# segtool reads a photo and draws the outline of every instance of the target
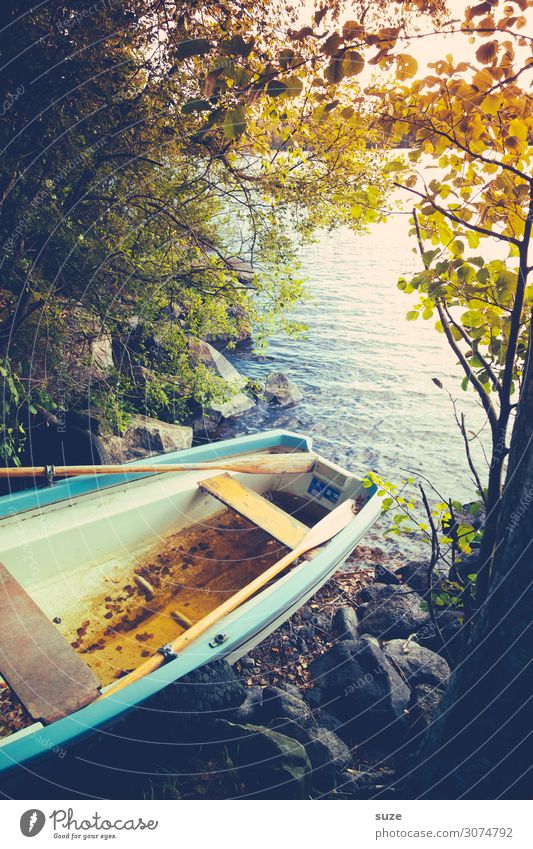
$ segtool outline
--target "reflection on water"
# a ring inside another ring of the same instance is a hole
[[[328,235],[301,253],[313,300],[300,306],[295,316],[310,327],[306,339],[295,340],[279,337],[272,340],[266,356],[258,360],[251,351],[242,350],[228,354],[236,366],[248,376],[262,380],[272,369],[287,372],[304,392],[304,400],[293,409],[275,412],[263,405],[244,418],[226,426],[223,436],[281,426],[314,435],[316,449],[342,464],[357,470],[375,469],[390,479],[397,479],[405,468],[422,472],[447,496],[470,498],[473,490],[464,456],[462,438],[456,424],[448,395],[433,384],[432,377],[438,377],[464,410],[469,428],[478,429],[485,419],[472,394],[461,391],[462,373],[443,336],[434,329],[435,320],[408,322],[404,318],[412,300],[395,287],[399,275],[420,270],[420,258],[412,252],[413,242],[408,236],[407,216],[399,216],[395,221],[374,227],[368,235],[358,236],[345,229]],[[482,471],[484,462],[477,451],[473,450]]]

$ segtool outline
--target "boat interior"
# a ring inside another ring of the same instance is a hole
[[[232,474],[210,471],[153,475],[10,517],[1,521],[0,629],[0,745],[39,722],[45,725],[84,706],[190,627],[297,546],[308,529],[346,498],[355,498],[359,509],[368,498],[368,491],[353,474],[319,457],[312,471],[302,474]]]

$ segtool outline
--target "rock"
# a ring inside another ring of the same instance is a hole
[[[240,681],[232,667],[224,660],[216,660],[189,673],[165,689],[164,693],[168,692],[167,700],[177,707],[181,714],[190,713],[204,721],[215,719],[222,713],[228,711],[234,711],[244,704],[247,698],[247,691]]]
[[[270,403],[283,407],[291,406],[297,403],[303,399],[303,394],[293,381],[290,380],[287,375],[282,372],[273,372],[269,374],[265,383],[264,392],[265,399]]]
[[[231,332],[226,332],[219,330],[214,330],[204,335],[204,339],[210,343],[224,346],[230,343],[242,343],[252,338],[252,328],[246,310],[239,304],[231,305],[227,310],[227,314],[234,324],[234,326]]]
[[[368,635],[356,640],[342,640],[335,644],[329,651],[312,662],[308,668],[315,686],[307,694],[313,705],[323,708],[351,724],[353,731],[361,742],[374,734],[390,735],[397,732],[396,723],[403,721],[404,713],[410,699],[410,690],[381,649],[377,640]]]
[[[122,463],[162,453],[178,451],[191,447],[192,443],[192,428],[163,422],[154,418],[138,415],[133,415],[123,436],[119,436],[114,434],[106,435],[105,444],[110,463]]]
[[[430,622],[430,616],[422,607],[423,602],[420,596],[408,587],[385,585],[367,605],[363,619],[359,626],[359,632],[390,639],[405,637],[417,632]]]
[[[304,746],[312,767],[311,785],[313,790],[321,794],[328,793],[335,789],[337,782],[337,775],[352,766],[352,757],[350,749],[334,732],[327,728],[315,725],[303,727],[287,717],[281,717],[270,721],[269,727],[296,740]]]
[[[339,769],[343,770],[351,767],[352,763],[352,754],[349,748],[334,731],[319,725],[314,729],[310,731],[311,736],[315,742],[320,744],[327,752],[328,761],[334,764]]]
[[[425,561],[409,561],[399,567],[396,574],[402,579],[403,583],[407,585],[422,597],[427,599],[429,594],[428,582],[427,577],[429,564]],[[439,574],[438,570],[435,570],[432,577],[432,588],[433,592],[438,592],[447,576],[443,573]]]
[[[245,385],[246,380],[228,360],[208,342],[195,338],[191,338],[188,343],[189,352],[191,359],[196,364],[200,363],[204,365],[223,379],[241,388]]]
[[[318,611],[313,613],[311,621],[315,632],[318,631],[325,635],[329,636],[331,634],[332,620],[330,612],[324,611]]]
[[[214,722],[222,718],[231,717],[246,700],[247,692],[231,666],[224,660],[216,660],[195,670],[169,685],[145,703],[146,709],[133,716],[132,721],[139,730],[139,739],[147,742],[152,739],[169,744],[184,740],[189,744],[204,743],[211,739]]]
[[[227,419],[240,416],[252,409],[256,404],[249,396],[242,392],[238,392],[226,401],[211,401],[209,410],[215,413],[219,413],[222,419]]]
[[[246,795],[266,799],[303,799],[308,797],[311,784],[312,770],[311,763],[303,745],[293,738],[265,726],[235,724],[226,720],[218,720],[215,724],[221,741],[223,740],[230,757],[232,767],[239,771],[239,778],[246,786]]]
[[[384,583],[380,583],[376,582],[362,588],[359,593],[359,598],[364,602],[370,602],[376,599],[379,595],[382,590],[388,586],[388,585]]]
[[[347,606],[341,608],[336,611],[333,621],[333,628],[334,632],[341,640],[346,639],[356,639],[358,635],[358,618],[356,612],[352,607]]]
[[[428,684],[420,684],[414,687],[411,703],[409,707],[409,714],[411,722],[411,727],[410,731],[412,736],[421,732],[431,725],[437,714],[443,695],[443,691]]]
[[[447,685],[450,673],[450,667],[443,657],[413,641],[409,642],[407,646],[404,640],[392,640],[384,645],[384,652],[400,670],[404,677],[412,688],[420,684],[443,688]],[[402,650],[406,645],[406,653]]]
[[[360,770],[350,769],[344,773],[339,778],[339,794],[341,798],[363,799],[367,800],[378,794],[380,799],[387,798],[387,793],[384,794],[386,787],[392,783],[395,777],[395,772],[387,768],[371,768],[367,770]],[[397,798],[393,791],[392,798]]]
[[[256,403],[242,391],[247,381],[223,355],[207,342],[196,339],[189,339],[189,353],[194,363],[201,363],[215,373],[226,382],[231,395],[227,400],[211,402],[207,411],[208,417],[214,418],[218,415],[220,419],[232,418],[241,415],[254,407]]]
[[[296,696],[288,692],[277,687],[267,687],[263,692],[263,698],[262,709],[263,717],[267,720],[282,716],[287,717],[297,722],[301,722],[311,718],[311,712],[309,707],[300,695]]]
[[[246,697],[244,702],[236,709],[232,711],[230,718],[233,722],[244,724],[258,724],[261,720],[261,711],[263,695],[263,691],[260,686],[254,685],[246,689]]]
[[[396,572],[382,564],[377,564],[375,567],[375,582],[382,584],[391,584],[393,585],[400,584],[400,580]]]
[[[297,685],[293,684],[290,682],[281,682],[276,686],[281,690],[296,698],[305,700],[304,694]]]
[[[456,570],[462,578],[464,583],[466,583],[468,579],[468,575],[476,574],[478,570],[478,554],[474,552],[468,555],[463,555],[461,560],[456,563]]]
[[[458,610],[445,609],[436,611],[436,621],[440,630],[436,629],[434,623],[430,621],[426,627],[420,631],[417,637],[418,642],[435,652],[441,654],[454,664],[458,662],[463,640],[463,613]]]
[[[98,382],[109,376],[114,368],[112,336],[108,329],[102,321],[81,307],[75,307],[69,311],[64,332],[64,339],[69,341],[63,346],[62,355],[61,371],[68,376],[69,380],[80,388],[85,388],[94,381]],[[35,365],[38,374],[40,361],[40,352],[36,351]]]
[[[427,577],[428,567],[427,561],[409,561],[398,568],[396,573],[401,579],[403,583],[409,586],[422,596],[427,595],[428,587]]]

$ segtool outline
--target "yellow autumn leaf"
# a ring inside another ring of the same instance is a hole
[[[501,95],[493,93],[486,96],[483,100],[481,106],[482,109],[485,114],[493,116],[497,115],[502,105],[503,99]]]
[[[528,131],[527,126],[521,119],[515,118],[510,122],[509,127],[509,135],[513,136],[523,142],[527,140]]]
[[[358,74],[363,70],[365,63],[363,56],[357,50],[349,50],[344,54],[343,63],[344,72],[346,76],[350,76]]]
[[[485,91],[492,87],[494,83],[493,77],[489,70],[486,68],[475,73],[473,77],[473,84],[477,89],[481,91]]]
[[[418,63],[416,59],[408,54],[403,53],[396,56],[397,69],[396,74],[399,80],[403,81],[414,76],[416,74],[418,67]]]

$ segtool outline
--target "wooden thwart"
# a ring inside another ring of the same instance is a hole
[[[49,724],[80,709],[96,699],[99,694],[99,681],[94,673],[67,642],[54,625],[7,569],[0,562],[0,673],[34,719]]]
[[[296,548],[308,531],[308,527],[255,492],[228,474],[223,474],[199,482],[200,489],[208,493],[258,526],[284,545],[292,549]]]

